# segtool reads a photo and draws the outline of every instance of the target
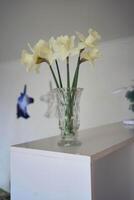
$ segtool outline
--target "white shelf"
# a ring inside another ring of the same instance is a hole
[[[116,122],[118,123],[114,123],[106,125],[100,127],[92,128],[85,130],[79,132],[79,139],[82,143],[83,144],[79,146],[69,147],[61,147],[57,145],[57,140],[58,142],[59,138],[60,137],[56,136],[45,139],[38,140],[26,143],[15,145],[15,147],[19,147],[28,149],[32,149],[49,151],[62,153],[75,154],[88,156],[92,158],[93,159],[98,159],[101,157],[105,156],[110,153],[117,150],[126,145],[133,142],[134,140],[134,130],[127,128],[125,128],[122,122]]]
[[[128,129],[124,127],[122,122],[119,122],[95,128],[84,130],[79,133],[79,138],[82,143],[82,146],[66,147],[61,147],[57,145],[57,141],[60,140],[58,136],[53,137],[30,142],[21,144],[15,145],[11,147],[11,196],[12,200],[55,200],[98,200],[95,193],[98,189],[102,185],[99,179],[100,184],[97,188],[96,181],[98,178],[96,175],[97,163],[102,160],[101,165],[103,165],[103,160],[113,153],[122,148],[134,142],[134,130]],[[108,187],[109,182],[117,179],[120,184],[120,177],[114,177],[114,174],[111,180],[105,183]],[[105,195],[105,192],[102,188],[102,196],[104,196],[103,200],[107,200],[109,197],[109,193]],[[115,196],[119,196],[121,194],[115,194]],[[102,172],[105,173],[105,167]],[[119,162],[119,166],[123,167]]]

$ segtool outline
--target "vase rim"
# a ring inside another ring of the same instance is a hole
[[[85,89],[83,88],[78,87],[76,88],[70,88],[70,89],[65,87],[61,88],[62,87],[58,88],[54,88],[53,90],[80,90],[81,91]]]
[[[60,91],[59,92],[61,91],[62,92],[67,92],[67,93],[71,92],[75,92],[82,93],[84,88],[70,88],[72,89],[66,88],[54,88],[53,91],[56,92]]]

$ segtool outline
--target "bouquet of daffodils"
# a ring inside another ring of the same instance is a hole
[[[46,63],[49,67],[55,82],[57,88],[66,88],[69,90],[78,88],[77,87],[78,80],[79,74],[79,69],[81,64],[87,61],[91,63],[92,64],[94,64],[95,60],[100,56],[100,52],[98,48],[97,49],[98,42],[101,38],[99,34],[94,30],[90,29],[88,32],[88,36],[86,37],[82,34],[78,32],[76,34],[78,39],[77,44],[76,46],[75,43],[75,36],[60,36],[56,38],[52,37],[47,41],[43,40],[39,40],[36,45],[32,48],[30,44],[28,44],[28,45],[30,49],[31,53],[29,53],[25,50],[22,51],[21,62],[23,64],[26,66],[27,71],[36,70],[34,71],[39,72],[40,66],[42,62]],[[72,83],[70,83],[70,76],[69,61],[69,57],[72,56],[76,56],[77,54],[78,58],[78,59],[76,68],[73,76]],[[63,60],[62,61],[66,60],[67,76],[67,83],[65,87],[63,83],[58,62],[59,60]],[[53,67],[54,62],[55,63],[55,67]]]
[[[27,71],[36,70],[34,71],[39,72],[40,66],[43,62],[47,64],[51,72],[57,88],[53,90],[53,94],[56,94],[57,103],[57,107],[59,120],[59,127],[61,130],[62,139],[59,143],[59,145],[66,145],[79,144],[79,142],[75,140],[77,131],[79,127],[79,115],[78,117],[79,109],[79,101],[82,89],[77,88],[79,73],[80,65],[87,61],[94,65],[95,60],[100,56],[100,52],[98,48],[97,49],[98,42],[101,38],[99,34],[95,30],[90,29],[87,37],[80,33],[76,33],[78,39],[76,44],[75,40],[75,36],[60,36],[56,38],[51,37],[48,42],[43,40],[39,40],[36,45],[32,48],[30,44],[28,45],[32,53],[29,53],[23,49],[21,61],[26,67]],[[65,86],[63,83],[63,78],[61,75],[59,64],[59,60],[66,61],[66,68],[67,74],[66,78],[67,82]],[[77,56],[78,56],[77,64],[74,73],[73,77],[70,77],[70,56]],[[56,64],[53,66],[54,62]]]

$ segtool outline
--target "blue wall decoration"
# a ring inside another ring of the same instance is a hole
[[[27,87],[25,84],[24,89],[24,91],[20,93],[20,96],[18,97],[17,104],[17,118],[21,118],[20,117],[27,119],[31,116],[28,114],[27,107],[29,104],[34,103],[34,99],[33,98],[28,96],[27,93]]]

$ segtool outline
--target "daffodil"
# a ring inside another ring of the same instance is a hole
[[[37,73],[39,70],[40,66],[38,62],[38,58],[35,54],[31,54],[29,53],[25,50],[23,50],[21,56],[21,63],[25,65],[26,66],[26,70],[29,71],[35,70]]]
[[[58,59],[62,60],[63,62],[66,58],[67,76],[67,87],[70,91],[71,88],[77,88],[77,84],[79,75],[79,70],[80,66],[83,62],[88,61],[93,64],[94,64],[95,60],[100,56],[100,52],[98,48],[97,49],[97,44],[101,37],[95,30],[91,29],[89,29],[87,38],[82,33],[77,33],[79,40],[79,41],[76,48],[75,43],[75,36],[62,35],[56,38],[52,37],[47,41],[41,39],[37,42],[33,48],[32,48],[29,43],[28,45],[31,51],[31,53],[29,53],[25,50],[23,50],[21,57],[21,63],[23,63],[26,67],[27,71],[35,70],[37,72],[39,71],[40,65],[41,63],[45,62],[47,63],[49,67],[55,82],[57,88],[61,87],[62,89],[64,86],[62,82],[62,79],[58,62]],[[72,84],[70,84],[71,77],[70,74],[70,61],[69,56],[79,55],[76,67],[73,78]],[[55,60],[56,69],[52,65]]]
[[[28,45],[32,53],[31,54],[29,53],[25,50],[22,51],[21,59],[21,63],[25,65],[27,70],[28,71],[35,70],[37,72],[39,71],[40,65],[43,62],[45,62],[49,64],[53,64],[52,63],[54,59],[54,54],[49,44],[50,43],[48,43],[43,40],[39,40],[39,41],[34,47],[33,49],[30,45],[29,43]]]
[[[54,53],[52,49],[50,43],[51,45],[51,42],[47,42],[43,40],[39,40],[38,43],[34,46],[34,50],[33,48],[35,54],[38,55],[39,58],[44,59],[44,61],[48,62],[48,63],[52,64],[52,62],[53,62],[55,58],[54,57]]]
[[[66,36],[60,36],[56,38],[58,39],[51,38],[51,44],[55,53],[55,56],[58,60],[58,58],[62,60],[64,60],[70,55],[77,55],[79,53],[78,49],[74,47],[74,44],[75,36],[70,36],[64,35]]]
[[[88,33],[90,34],[86,37],[81,33],[77,32],[76,33],[80,41],[78,45],[79,50],[80,49],[89,48],[95,48],[97,43],[101,38],[101,35],[100,37],[99,33],[92,29],[89,29]]]
[[[93,64],[94,64],[95,60],[100,57],[101,54],[100,53],[99,49],[95,48],[91,49],[93,50],[83,52],[81,56],[81,62],[89,61],[90,62]]]

